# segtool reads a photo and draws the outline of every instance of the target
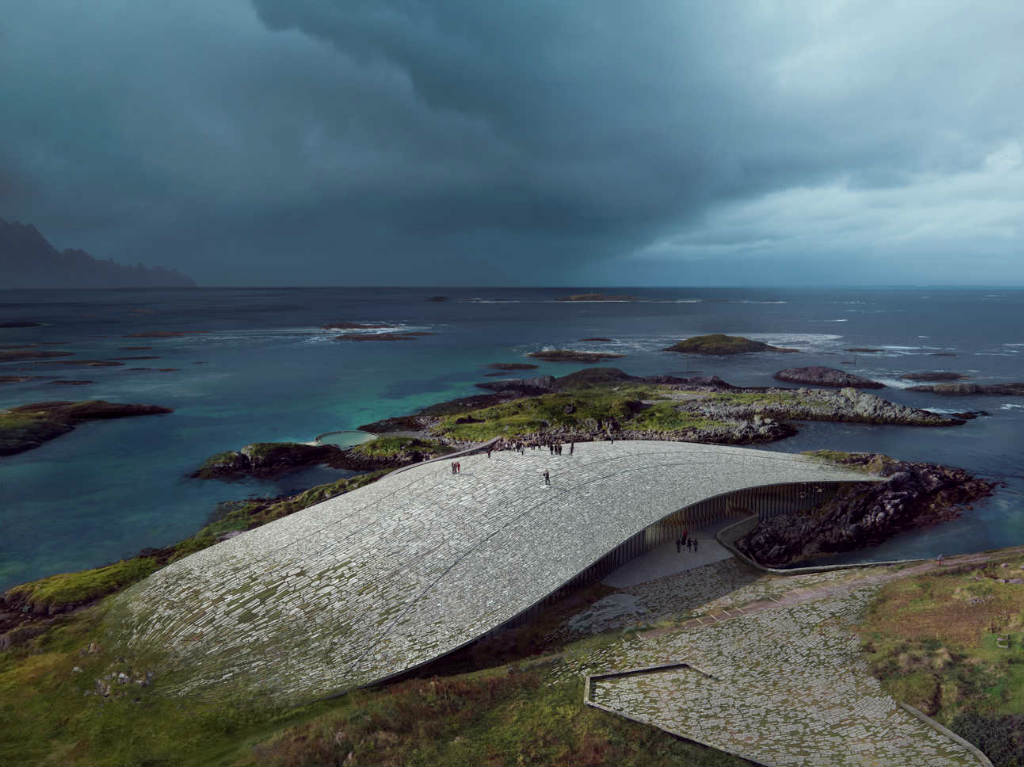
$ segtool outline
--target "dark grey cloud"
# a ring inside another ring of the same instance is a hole
[[[82,246],[100,255],[179,267],[206,283],[723,283],[748,280],[920,281],[920,269],[931,263],[937,281],[955,280],[972,258],[998,279],[1024,280],[1020,207],[1024,196],[1023,6],[1018,3],[785,3],[571,0],[504,3],[396,0],[183,0],[174,4],[123,0],[0,2],[0,215],[33,221],[61,247]]]

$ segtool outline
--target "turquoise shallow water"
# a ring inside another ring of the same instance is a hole
[[[545,346],[611,350],[626,356],[610,363],[635,374],[671,373],[716,374],[735,384],[766,385],[779,367],[824,364],[883,379],[894,385],[882,395],[917,406],[985,410],[992,414],[955,429],[938,430],[822,424],[802,425],[800,435],[765,448],[792,451],[821,447],[880,451],[901,457],[956,464],[1009,483],[993,498],[953,523],[903,536],[859,557],[915,556],[1024,543],[1024,397],[947,399],[905,391],[897,376],[910,371],[948,369],[966,372],[979,382],[1024,380],[1024,292],[991,290],[772,291],[693,289],[623,289],[642,300],[625,303],[563,303],[555,298],[584,289],[244,289],[0,292],[0,321],[31,320],[46,323],[37,328],[0,328],[0,346],[55,343],[82,359],[156,355],[156,360],[125,360],[122,367],[100,368],[39,365],[29,362],[0,364],[0,373],[42,376],[30,382],[0,385],[0,407],[45,400],[98,398],[173,406],[172,415],[86,424],[34,451],[0,459],[0,587],[51,573],[98,565],[188,536],[210,516],[219,501],[292,492],[338,475],[319,468],[271,482],[221,483],[187,479],[187,475],[210,454],[260,440],[311,440],[315,435],[413,411],[432,402],[475,393],[489,362],[525,362],[525,353]],[[802,350],[794,355],[757,354],[731,359],[694,358],[663,352],[665,345],[690,335],[709,332],[741,333]],[[396,328],[433,333],[407,342],[340,342],[320,325],[339,320],[386,323]],[[587,366],[542,362],[536,373],[561,375]],[[148,331],[204,331],[171,338],[125,338]],[[86,386],[54,386],[53,377],[93,380]],[[860,345],[883,349],[879,354],[855,354],[843,350]],[[580,342],[580,338],[610,336],[612,343]],[[439,292],[450,296],[445,303],[425,300]],[[123,350],[123,346],[151,346],[151,350]]]

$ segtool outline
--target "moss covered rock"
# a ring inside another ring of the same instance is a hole
[[[734,336],[718,333],[687,338],[665,349],[667,351],[695,354],[714,355],[732,355],[736,354],[769,351],[778,352],[795,352],[799,350],[772,346],[766,343],[739,336]]]
[[[45,442],[73,430],[77,424],[85,421],[171,413],[171,409],[155,405],[112,403],[100,400],[76,402],[58,401],[35,403],[0,411],[0,455],[10,455],[36,448]]]

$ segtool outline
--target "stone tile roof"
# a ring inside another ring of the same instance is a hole
[[[462,474],[453,475],[447,463],[428,464],[397,474],[220,543],[160,570],[118,597],[110,616],[111,641],[170,675],[179,691],[257,690],[296,701],[325,696],[400,673],[458,648],[527,609],[634,534],[675,511],[715,495],[767,484],[866,480],[871,478],[801,456],[750,449],[688,443],[619,441],[577,444],[573,455],[552,456],[545,450],[462,457]],[[542,479],[545,468],[552,474],[550,487]]]

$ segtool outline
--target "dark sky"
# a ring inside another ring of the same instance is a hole
[[[34,223],[59,247],[82,247],[101,257],[177,267],[207,285],[443,284],[542,285],[1024,284],[1024,2],[827,2],[552,0],[65,0],[0,0],[0,217]]]

